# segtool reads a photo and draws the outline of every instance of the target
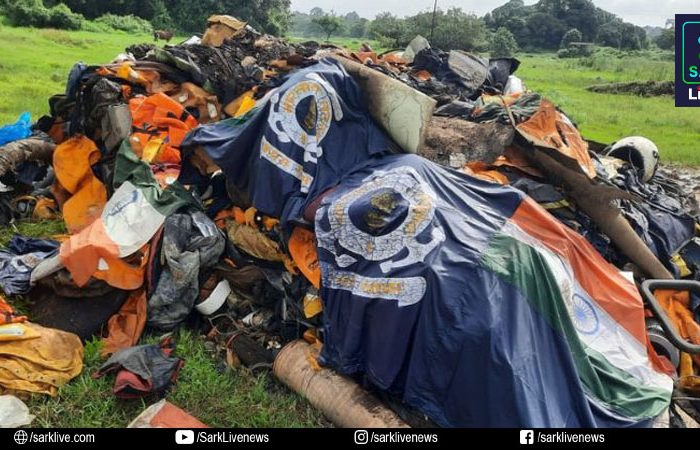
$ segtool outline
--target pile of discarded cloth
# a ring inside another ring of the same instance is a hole
[[[27,353],[60,338],[60,361],[31,361],[50,378],[18,377],[0,363],[0,389],[56,394],[55,388],[80,372],[81,339],[103,335],[106,361],[95,376],[115,374],[114,394],[130,399],[169,388],[184,362],[174,354],[178,328],[186,326],[227,343],[243,333],[272,355],[285,344],[304,337],[321,345],[320,354],[309,361],[362,381],[440,426],[578,427],[650,425],[668,410],[678,369],[670,355],[659,355],[646,330],[647,311],[634,281],[619,270],[633,263],[636,280],[664,275],[693,278],[699,273],[694,240],[698,218],[670,181],[657,176],[643,183],[634,164],[593,156],[573,123],[549,101],[529,92],[513,74],[519,63],[513,59],[487,59],[465,52],[441,52],[417,37],[404,52],[378,55],[366,47],[355,53],[311,43],[293,44],[259,33],[233,17],[213,16],[203,37],[163,48],[138,44],[104,66],[74,65],[64,92],[49,99],[50,114],[12,137],[0,149],[0,169],[6,168],[7,222],[62,216],[68,234],[42,239],[15,236],[0,254],[0,284],[7,295],[24,294],[32,301],[26,312],[32,324],[2,303],[7,324],[0,326],[0,357],[19,365]],[[433,113],[478,127],[497,122],[512,132],[494,161],[471,162],[455,170],[427,160],[403,143],[396,121],[417,121],[415,142],[421,143],[430,125],[423,116],[398,118],[414,99],[429,119]],[[696,337],[691,310],[675,306],[675,316]],[[145,329],[172,334],[158,345],[142,343]],[[409,92],[400,108],[385,100],[397,85]],[[3,326],[6,334],[29,337],[2,342]],[[357,77],[353,64],[372,74]],[[617,219],[607,229],[600,217]],[[647,249],[642,258],[629,247]],[[21,209],[13,201],[29,197]]]

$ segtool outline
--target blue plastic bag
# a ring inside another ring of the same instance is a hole
[[[31,117],[29,112],[25,112],[20,115],[18,120],[14,124],[6,125],[0,128],[0,146],[4,145],[11,142],[29,137],[32,133],[31,128]]]

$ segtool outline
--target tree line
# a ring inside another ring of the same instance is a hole
[[[59,10],[64,14],[74,14],[74,20],[93,21],[100,18],[116,16],[130,16],[150,22],[154,28],[172,30],[189,33],[202,32],[207,18],[213,14],[230,14],[247,21],[252,26],[265,32],[277,35],[283,35],[288,31],[290,24],[290,0],[108,0],[0,0],[0,11],[7,15],[15,25],[32,26],[52,26],[56,28],[76,28],[42,23],[45,10]]]
[[[457,48],[474,51],[495,51],[499,53],[512,53],[518,48],[526,51],[576,48],[577,40],[627,50],[645,49],[650,45],[645,29],[624,21],[613,14],[595,6],[591,0],[542,0],[527,6],[523,0],[511,0],[482,17],[466,12],[459,8],[439,9],[435,12],[428,10],[406,17],[399,17],[388,12],[381,13],[372,19],[363,18],[355,11],[341,16],[317,7],[306,13],[290,11],[290,0],[0,0],[0,12],[6,15],[16,25],[78,29],[91,29],[81,25],[82,21],[107,24],[114,29],[129,31],[140,31],[151,24],[153,28],[173,30],[188,33],[201,32],[208,17],[213,14],[231,14],[247,22],[258,30],[272,34],[328,39],[332,36],[375,39],[385,48],[402,48],[418,34],[428,37],[435,47],[447,49]],[[660,48],[671,48],[673,44],[673,30],[665,30],[653,40]]]

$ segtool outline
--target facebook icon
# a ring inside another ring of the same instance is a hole
[[[534,442],[534,434],[533,430],[520,430],[520,444],[533,444]]]

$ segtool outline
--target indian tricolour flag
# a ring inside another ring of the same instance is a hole
[[[123,289],[132,288],[135,282],[129,268],[120,259],[133,254],[149,242],[164,222],[166,217],[192,200],[189,194],[178,184],[174,183],[164,188],[160,187],[147,164],[139,160],[125,140],[118,154],[115,170],[114,183],[118,187],[105,206],[101,216],[90,225],[63,243],[60,252],[61,262],[71,273],[75,282],[79,286],[85,285],[93,275],[100,271],[124,272],[123,276],[103,277],[107,282]],[[118,285],[124,283],[130,286]]]
[[[610,265],[580,236],[549,217],[533,200],[526,198],[515,212],[491,238],[489,246],[482,255],[481,264],[496,273],[503,280],[516,286],[525,296],[533,309],[564,337],[568,344],[581,382],[589,401],[611,414],[634,421],[652,420],[667,408],[673,387],[673,380],[662,371],[662,365],[647,339],[642,301],[635,286]]]

